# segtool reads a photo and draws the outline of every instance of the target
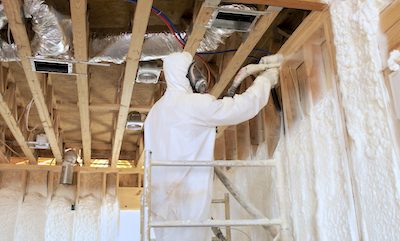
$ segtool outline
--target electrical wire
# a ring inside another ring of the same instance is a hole
[[[26,127],[27,131],[32,132],[40,125],[36,125],[34,128],[30,129],[29,128],[28,124],[29,120],[29,116],[30,110],[32,106],[34,103],[34,99],[32,98],[30,102],[26,107],[27,111],[26,118]]]
[[[19,156],[19,157],[23,157],[21,155],[14,150],[2,140],[0,140],[0,142],[4,144],[7,148],[15,154]]]

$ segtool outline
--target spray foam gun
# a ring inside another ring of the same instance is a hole
[[[259,64],[251,64],[241,68],[235,77],[233,81],[232,85],[228,91],[227,97],[231,97],[234,95],[237,88],[246,77],[265,71],[270,68],[279,68],[281,65],[283,61],[283,57],[280,53],[276,55],[272,55],[263,57],[260,61]]]

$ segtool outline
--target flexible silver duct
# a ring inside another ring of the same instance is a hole
[[[93,62],[111,62],[117,64],[121,64],[124,62],[129,49],[129,45],[131,34],[123,34],[116,36],[111,36],[104,38],[95,38],[92,43],[91,50],[92,55],[90,61]],[[146,34],[143,46],[140,61],[146,61],[160,59],[174,52],[179,52],[183,49],[172,33],[154,33],[150,34]],[[225,43],[225,41],[235,30],[231,30],[212,28],[208,28],[196,52],[204,52],[215,51],[220,45]],[[232,8],[244,10],[254,10],[254,9],[242,4],[232,4],[223,6],[225,8]],[[183,39],[186,35],[186,32],[181,33]],[[209,22],[213,21],[212,17]]]
[[[121,64],[124,62],[129,49],[131,34],[122,34],[117,36],[110,36],[102,38],[96,38],[92,41],[91,52],[95,55],[89,60],[92,62],[111,62],[117,64]],[[140,61],[148,61],[153,60],[160,59],[170,54],[170,53],[177,52],[182,50],[181,46],[172,34],[168,33],[154,33],[150,34],[146,34],[142,50]],[[185,33],[181,33],[181,35],[185,36]]]
[[[8,21],[7,20],[6,14],[5,13],[4,8],[2,4],[0,4],[0,29],[4,28]]]
[[[15,61],[19,61],[19,57],[17,47],[15,44],[10,44],[0,38],[0,61],[4,62]],[[0,4],[0,29],[3,29],[6,25],[8,21],[2,4]]]
[[[62,24],[70,25],[70,21],[66,20],[61,21],[62,19],[60,14],[53,10],[41,0],[25,0],[24,5],[25,18],[32,18],[32,24],[34,32],[36,33],[31,43],[34,56],[38,57],[42,57],[71,58],[71,53],[69,53],[71,40],[66,33],[65,26]]]

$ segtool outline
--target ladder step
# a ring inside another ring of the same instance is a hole
[[[237,167],[257,167],[268,166],[275,167],[277,162],[273,159],[269,159],[271,160],[249,161],[169,161],[151,160],[150,165],[153,166],[216,166]]]
[[[161,221],[151,221],[150,226],[154,228],[167,227],[202,227],[225,226],[261,226],[282,225],[282,218],[273,219],[271,220],[267,218],[259,219],[237,220],[207,220],[202,222],[187,220],[183,220]]]

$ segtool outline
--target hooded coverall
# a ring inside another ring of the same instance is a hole
[[[252,85],[242,94],[217,100],[213,95],[194,93],[186,76],[189,67],[193,58],[188,52],[170,54],[163,61],[163,68],[167,86],[166,92],[160,100],[153,106],[146,119],[144,127],[145,148],[153,153],[151,158],[157,160],[213,160],[216,130],[216,126],[229,125],[235,125],[252,118],[267,104],[271,87],[271,82],[267,77],[258,76]],[[213,167],[163,167],[152,167],[151,182],[152,186],[151,207],[153,221],[180,220],[192,220],[203,221],[210,218],[210,209],[212,194]],[[211,241],[211,228],[194,228],[185,227],[181,228],[154,228],[157,241]]]

